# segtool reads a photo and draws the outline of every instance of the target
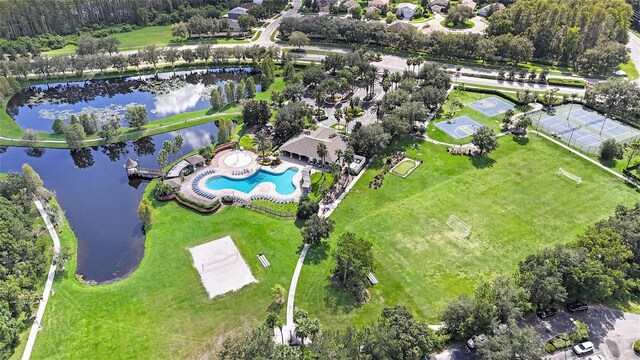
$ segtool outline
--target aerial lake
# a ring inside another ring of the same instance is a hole
[[[226,68],[183,71],[128,77],[92,80],[77,82],[44,84],[27,87],[12,97],[7,104],[7,113],[12,116],[21,128],[51,132],[53,122],[57,117],[67,122],[71,116],[86,113],[95,113],[101,121],[111,116],[122,118],[127,106],[134,104],[144,105],[147,109],[148,119],[152,121],[187,112],[210,108],[210,92],[214,85],[223,86],[226,81],[238,81],[252,75],[252,68]],[[259,83],[256,91],[260,91]]]
[[[173,140],[178,133],[185,139],[181,155],[210,144],[210,136],[218,133],[214,122],[131,141],[72,150],[64,149],[32,149],[12,147],[0,147],[0,172],[19,171],[23,163],[28,163],[40,174],[46,187],[54,191],[78,239],[78,272],[85,280],[100,283],[111,281],[126,276],[137,267],[144,253],[145,238],[136,211],[147,183],[128,179],[123,166],[128,158],[137,159],[142,167],[157,168],[156,156],[165,140]],[[186,112],[209,108],[209,93],[214,85],[223,85],[225,81],[237,81],[251,75],[251,68],[228,68],[185,71],[153,75],[70,83],[36,85],[26,88],[10,99],[7,110],[22,128],[50,131],[53,120],[58,117],[67,121],[71,115],[88,111],[97,113],[100,120],[111,115],[121,117],[127,104],[145,104],[151,121]],[[169,160],[179,158],[179,153]]]

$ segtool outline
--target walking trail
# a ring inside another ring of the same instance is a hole
[[[30,331],[26,346],[21,360],[26,360],[30,359],[31,353],[38,333],[41,327],[40,326],[51,291],[56,269],[55,260],[60,255],[60,242],[56,231],[43,207],[42,203],[38,200],[35,200],[34,202],[40,213],[52,238],[54,246],[54,253],[45,285],[42,298],[36,314],[36,317]]]

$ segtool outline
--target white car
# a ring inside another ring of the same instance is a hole
[[[486,335],[482,334],[482,335],[475,336],[467,341],[466,345],[469,350],[475,350],[479,344],[480,344],[487,340],[487,339]]]
[[[593,351],[594,350],[594,346],[592,342],[588,341],[587,341],[574,346],[573,348],[573,352],[577,355],[582,355]]]
[[[593,355],[586,358],[585,360],[607,360],[603,355],[597,354],[598,355]]]

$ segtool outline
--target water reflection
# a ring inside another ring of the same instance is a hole
[[[222,86],[224,81],[238,81],[252,74],[252,68],[228,68],[223,71],[219,69],[209,69],[122,78],[92,80],[76,82],[35,85],[24,89],[12,97],[7,104],[7,111],[23,129],[30,128],[40,131],[50,132],[54,119],[59,118],[68,121],[71,115],[79,115],[83,113],[95,113],[101,122],[113,116],[122,118],[127,106],[131,104],[140,104],[146,106],[149,120],[155,120],[185,112],[210,108],[209,98],[211,89],[214,85]]]
[[[173,140],[178,133],[185,139],[182,153],[193,151],[209,143],[209,135],[218,133],[214,123],[209,123],[173,132],[105,146],[71,150],[48,149],[37,157],[30,156],[24,148],[0,148],[0,172],[19,171],[22,163],[29,163],[41,176],[46,187],[56,192],[59,201],[78,239],[78,271],[85,279],[100,282],[108,281],[124,276],[137,267],[143,255],[145,239],[136,212],[146,185],[143,181],[127,179],[123,166],[128,157],[134,158],[144,167],[157,168],[156,156],[164,140]],[[173,156],[171,160],[178,158],[179,154]]]

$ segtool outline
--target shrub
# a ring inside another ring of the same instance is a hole
[[[617,143],[615,139],[611,138],[602,142],[600,149],[600,159],[605,160],[622,159],[624,152],[623,146],[621,144]]]
[[[170,185],[163,182],[158,182],[154,190],[155,195],[161,197],[167,196],[173,193],[173,189]]]
[[[638,340],[634,343],[634,347],[633,347],[635,352],[637,353],[635,354],[640,354],[640,339]]]
[[[297,218],[302,219],[309,219],[312,215],[317,213],[319,210],[319,204],[315,201],[311,200],[308,196],[302,196],[300,199],[296,214]]]
[[[192,200],[188,198],[181,193],[177,191],[176,195],[179,200],[183,202],[196,208],[199,208],[205,210],[213,210],[218,208],[220,204],[219,200],[216,200],[209,204],[206,204]]]

